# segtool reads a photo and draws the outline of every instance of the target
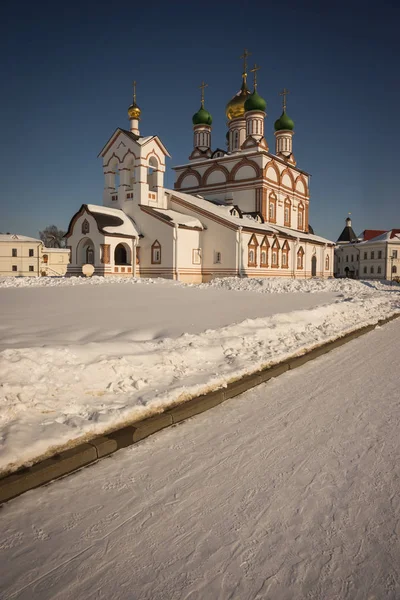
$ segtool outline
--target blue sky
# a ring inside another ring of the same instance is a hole
[[[132,79],[137,79],[137,100],[142,110],[141,134],[159,134],[172,156],[168,166],[167,185],[173,187],[172,165],[185,163],[192,148],[192,114],[199,108],[199,83],[206,80],[206,107],[213,115],[213,147],[224,147],[226,128],[225,105],[240,87],[242,66],[240,57],[245,46],[253,53],[248,62],[260,64],[258,92],[267,100],[266,138],[274,151],[273,123],[281,112],[280,90],[286,86],[291,92],[288,98],[288,113],[295,122],[294,151],[299,167],[312,174],[310,220],[316,232],[335,240],[341,232],[347,213],[351,212],[356,233],[366,228],[383,229],[400,226],[400,208],[397,165],[399,134],[400,79],[398,65],[400,57],[399,9],[384,1],[370,5],[359,2],[290,2],[282,3],[198,3],[176,2],[130,3],[74,2],[62,4],[42,2],[9,4],[2,16],[0,44],[3,81],[0,112],[2,137],[1,158],[0,230],[34,236],[49,223],[65,229],[81,203],[102,203],[103,175],[98,153],[117,126],[128,127],[127,110],[131,100]]]

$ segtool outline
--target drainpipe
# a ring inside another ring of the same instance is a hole
[[[175,278],[177,280],[179,280],[178,259],[178,224],[175,223],[174,228],[174,258]]]
[[[238,231],[238,257],[237,264],[238,274],[241,279],[243,275],[242,272],[242,226],[239,226]]]
[[[294,240],[293,247],[294,249],[293,253],[292,262],[292,275],[294,279],[296,278],[297,258],[297,254],[299,247],[300,241],[299,237]]]
[[[361,250],[358,248],[354,247],[354,250],[358,252],[358,279],[360,279],[360,271],[361,267],[360,262],[360,258]]]
[[[136,270],[137,272],[136,265],[136,255],[137,239],[135,236],[133,239],[133,277],[136,278]]]

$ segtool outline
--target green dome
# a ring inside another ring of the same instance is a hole
[[[246,100],[244,106],[246,112],[255,110],[265,112],[266,108],[266,101],[258,94],[256,90],[254,90],[254,91]]]
[[[294,129],[294,121],[287,115],[285,111],[284,110],[281,116],[278,120],[276,120],[274,125],[275,131],[286,130],[290,130],[290,131]]]
[[[200,109],[193,115],[192,119],[193,125],[206,125],[211,126],[212,122],[212,117],[210,113],[202,107],[200,107]]]

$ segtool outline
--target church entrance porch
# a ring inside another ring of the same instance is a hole
[[[114,264],[117,266],[131,266],[131,252],[129,246],[125,244],[121,243],[116,246],[114,253]]]

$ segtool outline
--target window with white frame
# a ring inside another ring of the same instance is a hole
[[[12,257],[17,257],[17,250],[18,249],[14,248],[12,250]]]
[[[33,272],[34,270],[34,266],[33,265],[29,265],[29,272]]]
[[[374,251],[371,251],[371,259],[374,259],[375,258],[375,254]]]
[[[372,265],[370,268],[370,273],[373,274],[374,274],[374,268]]]
[[[377,273],[380,274],[381,274],[382,270],[381,271],[381,266],[378,266],[377,269]]]
[[[367,252],[364,252],[364,260],[367,260]]]
[[[33,257],[34,255],[34,249],[29,249],[29,257]]]
[[[12,265],[12,271],[15,272],[17,271],[17,265]]]
[[[392,257],[395,259],[399,258],[398,257],[398,252],[397,250],[393,250],[392,253]]]
[[[329,256],[327,253],[325,260],[325,270],[329,270]]]
[[[382,257],[382,251],[380,251],[382,250],[378,251],[378,259],[381,259]]]
[[[364,274],[367,274],[367,267],[365,266],[363,270]]]
[[[197,265],[201,264],[201,249],[193,249],[192,252],[192,263]]]

